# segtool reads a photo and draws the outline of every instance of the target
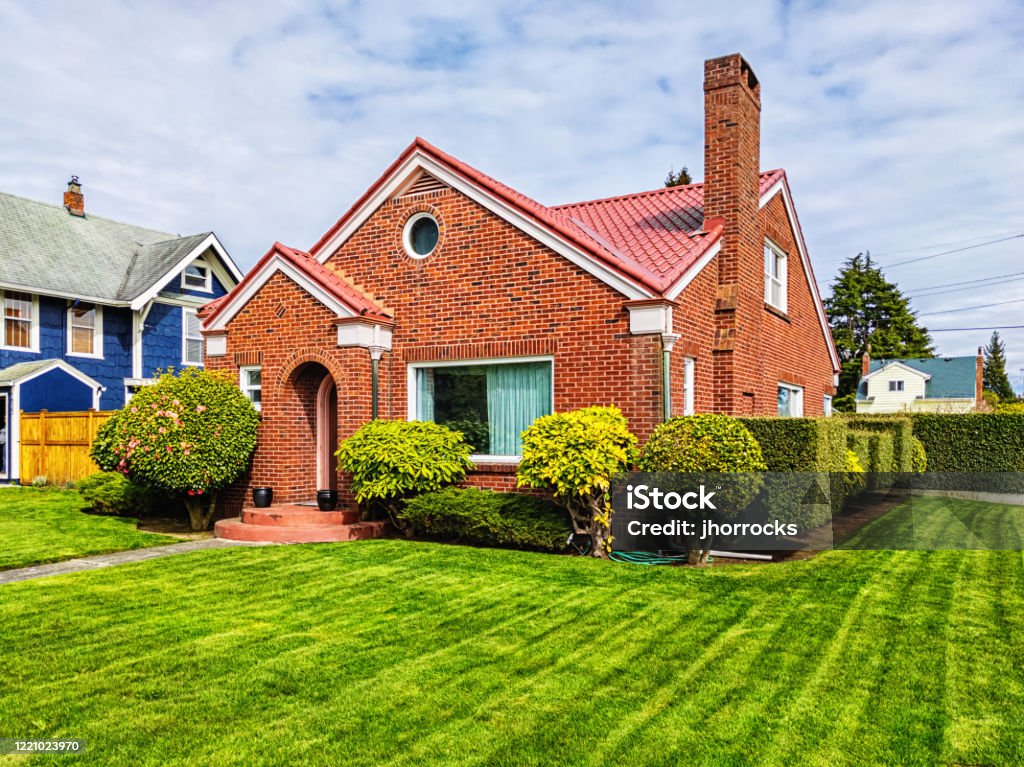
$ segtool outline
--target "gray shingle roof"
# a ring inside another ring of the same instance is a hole
[[[52,292],[114,302],[131,301],[150,287],[210,233],[182,237],[89,215],[83,218],[71,215],[61,206],[51,205],[0,192],[0,282],[40,293]]]
[[[926,384],[925,399],[942,398],[947,399],[974,398],[976,394],[976,355],[963,357],[939,357],[926,359],[910,358],[875,360],[870,360],[870,372],[872,373],[890,364],[897,362],[930,376]],[[857,399],[863,399],[862,387],[858,387]]]
[[[12,365],[0,370],[0,385],[14,382],[54,363],[54,359],[44,359],[19,363]]]

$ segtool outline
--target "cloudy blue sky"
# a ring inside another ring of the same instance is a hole
[[[1024,6],[1017,0],[924,3],[858,2],[431,3],[354,2],[0,2],[0,190],[58,203],[69,173],[81,175],[90,212],[180,233],[214,229],[244,268],[276,240],[307,249],[417,134],[549,205],[658,187],[669,167],[686,164],[698,180],[702,175],[702,60],[741,50],[759,75],[763,90],[762,167],[786,167],[819,279],[825,289],[843,259],[869,248],[908,293],[931,329],[1024,324],[1024,236],[899,266],[899,262],[1024,233]],[[989,332],[935,333],[942,354],[971,354]],[[1005,331],[1015,385],[1024,364],[1024,330]],[[993,303],[1001,306],[930,314]]]

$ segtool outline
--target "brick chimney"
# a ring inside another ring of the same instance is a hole
[[[77,176],[72,176],[68,183],[68,187],[64,194],[63,202],[64,206],[70,214],[81,217],[85,217],[84,202],[84,197],[81,190],[81,185]]]
[[[704,61],[705,122],[704,185],[704,220],[720,218],[724,221],[721,251],[718,256],[718,285],[716,301],[714,367],[716,381],[714,411],[730,412],[732,403],[744,401],[742,397],[752,393],[741,391],[739,370],[755,363],[757,340],[763,309],[763,243],[758,222],[759,201],[760,85],[750,65],[738,53]]]
[[[976,393],[975,391],[976,406],[980,406],[983,401],[983,377],[984,355],[984,348],[979,346],[977,351],[976,364]]]
[[[865,351],[862,356],[861,363],[861,376],[863,377],[868,375],[870,371],[870,355],[868,351]]]

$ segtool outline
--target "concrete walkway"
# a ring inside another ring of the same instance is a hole
[[[195,541],[96,555],[54,563],[0,571],[0,585],[14,582],[103,568],[121,564],[142,561],[195,551],[243,546],[259,546],[268,544],[233,541],[217,539],[205,539]]]

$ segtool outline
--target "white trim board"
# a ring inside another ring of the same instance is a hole
[[[699,274],[721,250],[723,236],[720,236],[702,256],[665,292],[665,297],[671,300],[675,300],[682,292]]]
[[[832,340],[831,330],[824,312],[823,303],[813,273],[803,234],[797,217],[785,175],[762,195],[759,202],[759,209],[765,207],[775,195],[781,193],[783,201],[791,227],[794,233],[805,277],[812,294],[820,323],[834,368],[839,369],[841,365]]]
[[[861,380],[866,381],[878,374],[893,367],[898,367],[906,371],[911,374],[916,375],[924,379],[925,381],[930,380],[931,375],[915,369],[904,363],[897,361],[893,361],[883,365],[874,371],[866,375],[862,376]]]
[[[313,254],[320,263],[326,262],[370,217],[382,204],[396,195],[408,181],[411,175],[421,171],[426,172],[514,226],[630,299],[652,298],[657,296],[641,285],[623,276],[544,226],[424,153],[417,149],[352,216],[338,231]]]
[[[279,254],[275,254],[251,279],[241,292],[231,297],[220,313],[215,316],[211,322],[204,330],[222,330],[258,292],[275,273],[281,272],[339,317],[348,317],[355,316],[354,312],[312,280]]]

